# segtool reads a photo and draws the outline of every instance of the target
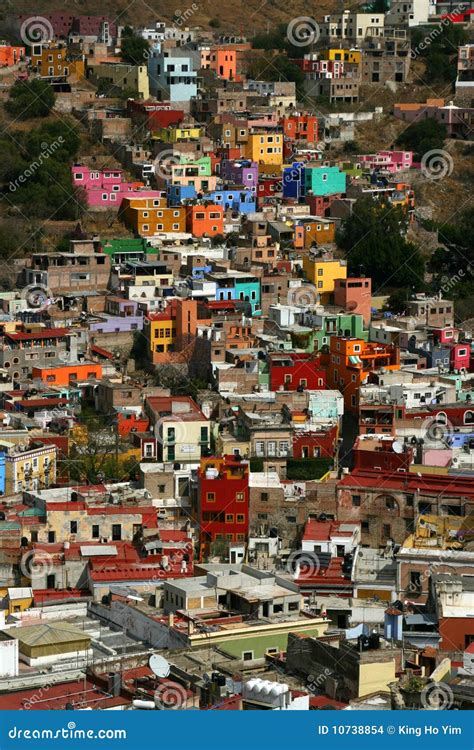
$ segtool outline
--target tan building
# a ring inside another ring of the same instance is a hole
[[[16,627],[12,630],[3,631],[1,635],[13,636],[18,640],[20,660],[32,667],[40,667],[67,660],[73,668],[74,664],[82,665],[88,656],[92,655],[91,638],[85,631],[68,622],[55,621],[50,623]]]

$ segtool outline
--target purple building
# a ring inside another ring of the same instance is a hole
[[[222,160],[220,168],[221,179],[226,183],[242,186],[255,192],[258,184],[258,164],[249,160]]]

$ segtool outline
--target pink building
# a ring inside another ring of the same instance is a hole
[[[392,174],[412,167],[413,163],[413,152],[397,151],[390,151],[380,151],[375,154],[358,155],[357,158],[361,165],[371,169],[382,169]]]
[[[123,172],[121,169],[101,170],[94,170],[82,165],[73,165],[72,170],[73,187],[83,190],[85,194],[87,203],[90,208],[98,210],[115,209],[119,209],[121,205],[123,198],[131,193],[139,191],[143,186],[143,182],[126,182],[123,178]],[[144,195],[141,191],[140,195]]]

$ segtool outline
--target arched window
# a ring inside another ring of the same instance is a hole
[[[466,411],[464,414],[464,424],[474,424],[474,411]]]
[[[442,412],[438,412],[436,415],[435,420],[437,424],[441,424],[446,425],[447,423],[447,417],[446,413]]]

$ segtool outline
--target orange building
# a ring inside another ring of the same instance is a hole
[[[237,51],[230,47],[226,46],[224,47],[213,47],[210,51],[210,68],[215,71],[216,75],[220,78],[226,80],[238,81],[240,78],[237,74]]]
[[[370,373],[382,368],[389,370],[398,370],[400,366],[400,352],[397,346],[385,345],[365,342],[361,339],[341,337],[330,337],[330,352],[326,360],[327,368],[327,388],[339,390],[344,394],[345,408],[353,412],[358,410],[360,386],[366,381]]]
[[[295,226],[295,231],[294,246],[298,249],[308,249],[315,245],[320,245],[335,242],[335,222],[326,218],[314,217],[309,217],[298,220]]]
[[[149,356],[153,364],[174,363],[182,362],[193,354],[197,333],[198,325],[209,325],[211,321],[206,310],[194,299],[172,298],[162,313],[149,314],[145,320],[144,334],[147,339]]]
[[[222,235],[224,234],[224,211],[221,205],[207,204],[186,205],[186,229],[196,237]]]
[[[82,362],[73,364],[66,364],[58,366],[42,367],[32,367],[32,378],[41,380],[43,382],[62,386],[90,380],[100,380],[102,377],[102,365],[92,362]]]
[[[51,43],[47,46],[39,44],[32,46],[31,59],[31,66],[36,69],[40,76],[46,78],[57,78],[80,79],[85,77],[85,63],[84,56],[74,58],[70,57],[66,46]]]
[[[184,207],[168,207],[166,198],[160,195],[149,197],[137,195],[133,197],[124,197],[121,204],[120,215],[126,226],[137,235],[144,237],[153,236],[159,233],[184,233],[186,229],[186,216]]]
[[[12,66],[25,59],[25,48],[8,45],[4,43],[0,43],[0,67],[7,67]]]

